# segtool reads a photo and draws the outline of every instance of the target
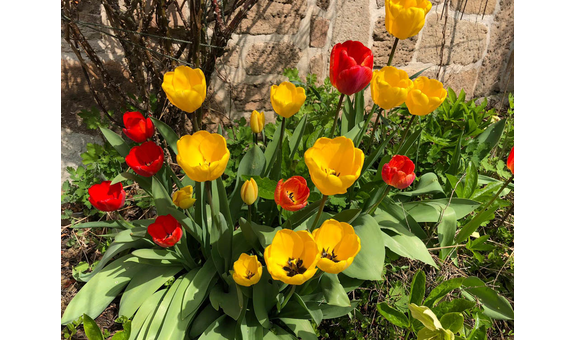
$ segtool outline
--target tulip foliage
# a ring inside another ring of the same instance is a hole
[[[90,189],[90,204],[112,215],[126,203],[122,182],[132,181],[153,199],[157,218],[132,221],[89,222],[75,227],[112,227],[115,234],[113,243],[93,270],[78,277],[86,283],[68,306],[61,321],[67,325],[85,314],[94,319],[119,295],[119,315],[132,319],[129,339],[274,339],[316,339],[312,324],[350,314],[359,303],[346,294],[366,282],[385,280],[385,264],[398,255],[438,268],[426,244],[448,248],[465,241],[489,215],[489,204],[462,193],[454,197],[434,172],[421,173],[412,155],[422,134],[421,125],[412,127],[413,118],[425,119],[443,104],[448,94],[439,81],[408,74],[391,66],[373,71],[373,53],[359,42],[337,43],[331,57],[330,82],[341,97],[331,126],[314,126],[313,115],[301,112],[305,103],[328,105],[318,92],[306,92],[306,84],[287,82],[271,87],[270,100],[280,126],[269,123],[266,127],[263,113],[253,111],[249,128],[254,135],[241,141],[242,151],[238,164],[222,129],[212,133],[202,130],[181,137],[160,120],[132,112],[125,114],[126,138],[102,127],[103,134],[125,160],[131,169]],[[163,88],[171,104],[192,115],[205,99],[205,80],[201,70],[181,66],[165,74]],[[385,20],[401,40],[420,31],[419,23],[401,28],[407,18],[402,12],[406,2],[391,0],[391,16]],[[471,299],[475,295],[487,310],[497,310],[501,319],[513,319],[512,309],[496,294],[492,300],[469,288]],[[473,136],[488,154],[502,134],[499,124]],[[465,190],[478,189],[477,173],[467,172],[464,178]],[[454,334],[455,328],[447,328],[443,321],[428,333]],[[426,1],[413,1],[420,8],[414,14],[420,21],[428,11]],[[409,124],[391,124],[391,114],[413,117]],[[368,85],[375,105],[370,109],[365,108],[364,93]],[[454,254],[442,250],[438,255],[443,262]],[[227,180],[226,171],[233,168],[236,181]],[[509,183],[492,185],[502,192]],[[468,221],[474,210],[481,219]],[[460,175],[458,163],[451,176]],[[456,235],[462,222],[464,233]]]

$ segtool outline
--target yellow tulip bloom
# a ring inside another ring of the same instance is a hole
[[[306,99],[305,90],[301,87],[297,87],[293,84],[289,82],[283,82],[279,85],[272,85],[270,94],[272,106],[275,112],[279,115],[285,118],[289,118],[299,111]]]
[[[277,232],[271,244],[265,249],[264,256],[268,271],[274,280],[278,280],[287,284],[300,285],[313,277],[317,270],[316,264],[319,260],[320,256],[317,246],[308,230],[296,231],[288,229],[284,229]]]
[[[413,83],[409,78],[408,74],[404,71],[391,66],[387,66],[378,71],[374,71],[371,83],[371,95],[374,103],[380,107],[387,110],[400,105],[404,103],[408,92],[413,87]]]
[[[215,180],[222,175],[227,165],[230,155],[225,138],[217,133],[210,134],[209,132],[203,130],[197,132],[192,135],[186,135],[179,139],[177,143],[178,154],[177,157],[177,162],[189,178],[197,182],[202,182]]]
[[[168,72],[164,74],[162,88],[166,94],[168,99],[173,105],[186,112],[192,113],[201,106],[206,97],[206,82],[204,74],[200,68],[193,69],[187,66],[178,66],[174,72]]]
[[[177,191],[173,194],[172,199],[174,204],[179,207],[183,209],[188,209],[195,203],[196,199],[192,198],[193,192],[193,188],[190,184]]]
[[[254,179],[250,177],[250,179],[245,181],[241,188],[241,197],[244,202],[248,205],[252,205],[256,200],[258,196],[258,186]]]
[[[233,267],[233,280],[239,285],[248,287],[258,283],[262,275],[262,266],[258,259],[256,255],[249,255],[242,253],[237,261],[234,262]]]
[[[418,34],[425,24],[425,17],[432,7],[431,1],[426,0],[385,0],[385,27],[390,34],[399,39],[406,39]]]
[[[413,82],[414,86],[408,93],[405,102],[408,109],[411,114],[421,116],[427,115],[437,109],[445,99],[447,95],[447,91],[443,88],[443,84],[437,80],[424,77],[419,77]]]
[[[324,222],[320,228],[313,231],[313,237],[320,251],[321,258],[318,263],[318,267],[325,272],[333,274],[337,274],[341,272],[351,265],[355,257],[361,249],[361,244],[360,239],[355,233],[354,229],[350,224],[331,219]]]
[[[265,117],[264,112],[258,112],[254,110],[251,115],[250,120],[250,126],[253,133],[261,133],[265,125]]]
[[[344,194],[351,185],[356,181],[360,174],[364,163],[364,154],[362,150],[355,148],[352,140],[346,137],[342,136],[331,139],[323,137],[318,139],[315,143],[313,147],[308,149],[304,155],[304,160],[309,170],[312,181],[322,194],[327,195]]]

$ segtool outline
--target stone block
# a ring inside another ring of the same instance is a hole
[[[236,111],[250,111],[257,110],[259,111],[263,109],[268,110],[272,110],[272,107],[270,99],[270,89],[273,83],[269,82],[264,83],[250,84],[242,83],[234,86],[232,92],[232,99],[235,105]]]
[[[297,64],[301,57],[301,51],[290,42],[271,42],[269,43],[257,43],[252,45],[248,51],[245,61],[245,72],[249,75],[272,74],[281,74],[285,68],[294,68]]]
[[[323,10],[327,10],[330,4],[330,0],[316,0],[316,5]]]
[[[234,45],[232,46],[228,45],[225,50],[224,54],[220,57],[217,59],[216,64],[219,65],[223,65],[238,68],[239,66],[239,47],[238,45]]]
[[[380,68],[387,65],[388,60],[395,38],[389,34],[381,35],[381,41],[374,41],[372,48],[374,56],[374,67]],[[398,42],[392,63],[392,66],[399,66],[406,65],[411,62],[414,53],[417,40],[417,35],[408,39],[402,40]]]
[[[250,34],[254,35],[267,34],[285,34],[292,35],[297,33],[299,29],[301,20],[304,18],[307,10],[307,1],[303,0],[263,0],[257,2],[247,14],[245,18],[240,23],[235,33],[240,34]]]
[[[416,58],[418,62],[447,65],[452,64],[466,65],[474,63],[481,59],[486,49],[488,28],[483,24],[478,22],[462,20],[459,20],[449,17],[445,23],[445,17],[440,20],[440,14],[434,13],[427,16],[425,25],[422,31],[422,40],[418,49],[418,54]],[[445,24],[445,39],[443,32]]]
[[[478,77],[478,70],[474,68],[471,69],[462,71],[448,69],[448,70],[443,78],[444,89],[445,88],[451,87],[458,96],[462,89],[465,91],[467,99],[471,99],[474,95],[475,84]]]
[[[309,46],[311,47],[322,48],[325,44],[327,39],[327,35],[329,28],[330,21],[327,19],[316,17],[314,17],[311,22],[310,29],[310,42]]]
[[[370,20],[371,16],[370,9],[370,0],[338,0],[337,5],[337,15],[334,24],[332,41],[332,45],[350,40],[360,41],[367,46],[369,42],[370,28]]]
[[[450,0],[450,9],[456,11],[460,13],[462,12],[465,14],[481,14],[490,15],[494,13],[495,8],[497,0]]]
[[[309,64],[309,73],[314,74],[317,76],[317,83],[319,84],[323,83],[324,77],[325,77],[324,73],[325,67],[325,59],[322,53],[311,58]]]

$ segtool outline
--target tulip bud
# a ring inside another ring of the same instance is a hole
[[[177,206],[183,209],[188,209],[195,203],[196,199],[192,198],[193,192],[193,186],[189,185],[175,192],[172,197],[173,203]]]
[[[191,113],[200,108],[206,97],[206,82],[204,74],[200,68],[193,69],[187,66],[178,66],[174,72],[168,72],[164,75],[162,87],[167,97],[172,104],[185,112]]]
[[[508,157],[507,164],[507,166],[512,173],[513,175],[514,173],[514,148],[513,146]]]
[[[389,185],[398,189],[404,189],[411,185],[415,178],[416,177],[414,172],[415,166],[413,162],[406,156],[400,155],[394,155],[390,161],[383,166],[382,171],[382,178],[385,183]]]
[[[342,94],[351,95],[360,91],[366,87],[370,82],[372,78],[373,58],[373,54],[371,50],[358,41],[353,41],[349,40],[341,44],[336,44],[333,48],[330,55],[330,80],[333,86]]]
[[[304,88],[296,86],[290,82],[283,82],[279,85],[272,85],[270,93],[270,97],[273,109],[279,115],[287,119],[297,113],[305,101],[306,97]]]
[[[406,39],[418,34],[425,24],[425,17],[432,7],[431,1],[426,0],[385,0],[385,25],[386,29],[390,34],[399,39]]]
[[[189,178],[196,182],[202,182],[215,180],[223,174],[226,168],[230,155],[225,138],[217,133],[210,133],[204,130],[200,130],[192,135],[186,135],[180,138],[177,143],[178,154],[176,158],[177,162]]]
[[[408,93],[405,102],[410,114],[419,116],[423,116],[429,114],[439,107],[446,98],[447,96],[447,91],[443,88],[443,84],[439,81],[435,79],[430,79],[426,77],[422,76],[413,81],[413,88]]]
[[[265,116],[263,112],[260,113],[255,110],[254,110],[251,115],[250,120],[250,126],[252,130],[252,132],[256,134],[261,132],[263,130],[265,123]]]
[[[247,287],[251,286],[257,283],[260,279],[262,275],[262,265],[259,261],[256,255],[249,255],[242,253],[237,261],[234,262],[233,267],[233,273],[232,277],[235,282],[239,285]]]
[[[241,197],[244,202],[248,205],[252,205],[256,200],[258,196],[258,188],[257,184],[253,178],[248,179],[250,180],[246,180],[241,189]]]
[[[404,71],[391,66],[387,66],[378,71],[374,71],[371,83],[371,94],[373,102],[383,109],[388,110],[394,107],[399,106],[404,103],[409,91],[413,86],[413,82],[409,78],[408,74]]]

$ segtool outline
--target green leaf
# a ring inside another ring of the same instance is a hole
[[[409,302],[417,305],[421,305],[425,294],[426,278],[425,273],[419,269],[412,279],[410,294],[409,298]]]
[[[104,340],[103,334],[98,326],[92,318],[86,314],[83,314],[83,318],[84,330],[88,340]]]
[[[445,314],[449,312],[462,312],[472,308],[475,306],[475,302],[465,299],[454,299],[454,300],[442,302],[435,307],[431,308],[439,319]]]
[[[461,147],[463,136],[465,131],[461,131],[457,144],[453,153],[453,157],[452,157],[449,169],[447,170],[447,174],[454,175],[458,174],[460,164],[461,162]]]
[[[131,330],[129,340],[136,339],[139,333],[143,329],[147,329],[146,320],[149,320],[149,316],[157,309],[162,299],[166,293],[168,289],[163,289],[158,291],[151,296],[146,299],[140,308],[139,308],[134,317],[131,324]]]
[[[382,302],[377,304],[377,309],[380,314],[387,320],[393,324],[399,327],[404,328],[409,328],[409,321],[405,314],[391,307],[384,302]]]
[[[462,198],[467,198],[471,197],[477,186],[478,178],[478,172],[474,162],[470,161],[466,172],[466,175]]]
[[[383,234],[374,218],[368,215],[362,215],[354,221],[354,228],[356,233],[359,237],[361,242],[361,249],[350,266],[342,272],[349,277],[365,280],[381,280],[385,257],[384,238]]]
[[[195,338],[201,335],[209,326],[211,324],[217,319],[223,315],[219,312],[214,309],[211,304],[206,304],[202,311],[195,317],[190,327],[189,335],[191,338]]]
[[[424,306],[431,307],[435,304],[434,303],[443,297],[450,292],[460,287],[465,279],[466,278],[460,277],[461,278],[456,278],[445,281],[440,284],[431,291],[428,296],[424,302]]]
[[[178,290],[184,278],[183,276],[180,276],[170,287],[166,293],[163,297],[161,301],[157,306],[154,312],[148,317],[143,326],[137,338],[139,340],[156,339],[158,335],[161,330],[167,312],[173,300],[173,298]],[[198,271],[195,268],[194,271]]]
[[[423,262],[437,268],[437,266],[422,240],[405,229],[395,228],[394,229],[390,228],[388,223],[384,228],[383,235],[383,245],[395,253],[401,256],[406,257]]]
[[[291,318],[280,318],[280,320],[284,322],[294,333],[298,339],[305,340],[316,340],[318,339],[315,333],[314,329],[311,324],[308,320],[304,320]]]
[[[237,221],[242,205],[244,204],[241,198],[241,186],[244,181],[242,175],[253,177],[262,175],[264,173],[264,169],[268,161],[267,157],[268,151],[271,148],[274,141],[270,142],[268,145],[265,155],[257,145],[255,145],[246,152],[242,158],[238,166],[235,186],[230,198],[230,205],[229,203],[231,217],[232,221]]]
[[[477,297],[483,305],[485,309],[485,314],[495,319],[508,320],[512,320],[514,317],[514,312],[508,300],[498,294],[492,289],[486,286],[483,281],[476,277],[468,277],[463,282],[464,290]]]
[[[436,174],[434,173],[427,173],[422,175],[417,185],[416,190],[408,192],[399,191],[397,195],[412,197],[421,195],[428,194],[444,193],[442,187]]]
[[[263,178],[259,176],[255,176],[243,175],[242,178],[244,181],[253,178],[257,184],[258,188],[258,197],[269,200],[274,200],[274,193],[277,186],[278,181],[275,181],[268,178],[267,177]]]
[[[450,200],[446,198],[444,199],[437,199],[420,201],[404,203],[403,206],[406,212],[418,222],[420,223],[425,222],[438,222],[441,212],[447,205]],[[452,198],[449,205],[455,212],[457,221],[473,211],[480,206],[480,203],[472,200],[459,198]]]
[[[269,140],[264,154],[265,160],[265,169],[263,174],[269,174],[275,162],[274,161],[278,152],[279,143],[281,132],[281,127],[278,126],[276,129],[274,134],[271,140]],[[266,136],[267,138],[267,133]],[[259,175],[261,174],[256,174]]]
[[[135,174],[134,174],[127,172],[123,172],[116,176],[112,181],[111,185],[127,180],[131,180],[137,182],[140,187],[145,190],[149,192],[151,189],[151,179]]]
[[[242,310],[243,298],[242,292],[236,288],[237,286],[232,278],[228,280],[228,292],[224,292],[222,283],[215,284],[217,285],[211,289],[209,293],[209,299],[211,304],[214,309],[219,310],[220,307],[223,311],[223,312],[235,320],[239,320],[238,319]]]
[[[252,311],[248,311],[245,316],[242,320],[240,327],[241,334],[242,336],[242,340],[256,340],[263,339],[263,327],[259,324],[257,319]]]
[[[297,293],[292,294],[292,299],[296,301],[301,306],[306,309],[308,313],[309,313],[316,324],[319,325],[323,318],[323,314],[321,310],[322,309],[317,309],[312,307],[312,306],[308,307],[304,301],[302,299]]]
[[[361,211],[361,209],[346,209],[348,210],[344,210],[337,214],[336,214],[330,218],[334,219],[340,222],[344,222],[350,224],[355,221],[358,216],[360,215]]]
[[[111,130],[106,128],[100,127],[100,129],[106,139],[122,157],[126,157],[129,153],[130,152],[130,148],[126,142],[124,141],[122,137]]]
[[[185,291],[183,297],[181,311],[182,309],[181,317],[186,318],[195,313],[199,308],[201,304],[207,296],[208,292],[208,288],[212,279],[216,274],[216,272],[213,261],[208,260],[199,270],[195,276],[191,280]]]
[[[456,243],[460,243],[464,241],[469,237],[477,230],[481,223],[482,223],[490,219],[489,218],[499,207],[496,205],[481,213],[477,215],[469,222],[464,226],[463,226],[458,234],[455,239]]]
[[[463,328],[464,319],[461,313],[447,313],[441,317],[440,322],[444,329],[452,331],[453,333],[457,333],[461,331]]]
[[[467,148],[474,147],[480,150],[476,152],[477,161],[479,162],[490,153],[497,144],[498,144],[505,127],[506,121],[505,118],[491,125],[486,129],[479,135],[468,144]]]
[[[412,303],[411,302],[408,306],[411,313],[412,317],[418,320],[428,329],[432,330],[436,330],[443,327],[440,322],[430,308],[423,306],[418,306]]]
[[[293,229],[297,228],[301,224],[316,213],[319,206],[322,200],[318,200],[308,205],[307,206],[294,213],[282,224],[282,228],[287,228],[288,225],[291,225]]]
[[[298,150],[301,140],[304,135],[305,127],[307,123],[307,121],[308,115],[304,115],[302,119],[301,119],[293,133],[293,134],[289,139],[289,143],[290,155],[290,159],[294,159],[295,155]]]
[[[467,340],[487,340],[486,330],[486,326],[484,325],[483,325],[478,328],[473,330],[467,338]]]
[[[341,134],[339,135],[344,135],[352,129],[355,125],[355,112],[351,111],[353,107],[350,96],[345,96],[345,98],[342,109],[341,122],[340,126],[341,130]],[[338,135],[336,130],[336,134],[334,137]],[[333,114],[338,114],[337,112]]]
[[[359,122],[359,123],[355,125],[352,129],[345,134],[343,135],[346,137],[353,140],[357,138],[359,134],[362,130],[365,123],[366,122]]]
[[[210,324],[200,337],[199,340],[213,340],[230,339],[234,339],[235,335],[235,330],[236,324],[234,320],[225,315],[223,315]]]
[[[457,228],[457,224],[456,213],[451,207],[447,207],[444,212],[442,219],[438,225],[438,237],[441,247],[450,246],[454,244],[454,240],[455,234]],[[445,259],[449,253],[455,250],[447,248],[440,250],[440,258]]]
[[[350,301],[344,288],[340,283],[337,274],[323,273],[320,279],[320,286],[324,296],[328,304],[338,306],[346,307],[351,306]]]
[[[435,330],[431,330],[427,328],[423,328],[417,332],[417,339],[420,340],[455,340],[455,336],[450,330],[446,330],[442,328],[439,328]]]
[[[168,145],[175,155],[178,155],[177,142],[179,139],[178,135],[176,134],[170,126],[163,122],[155,118],[151,117],[152,122],[158,131],[166,141]]]
[[[264,267],[262,271],[262,276],[259,282],[253,286],[253,306],[255,315],[258,321],[263,327],[267,328],[271,327],[268,314],[271,309],[275,306],[277,301],[276,297],[279,291],[277,281],[271,279],[271,277],[266,268]]]
[[[154,248],[156,249],[143,249],[133,250],[132,255],[140,258],[154,260],[166,260],[176,262],[180,260],[175,254],[175,253],[166,249],[160,249]]]

